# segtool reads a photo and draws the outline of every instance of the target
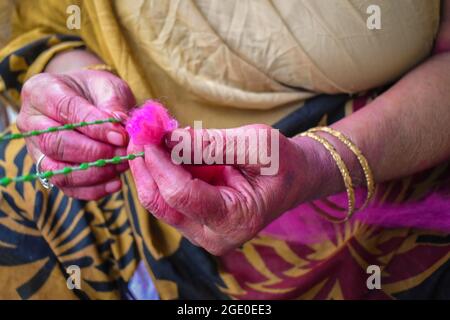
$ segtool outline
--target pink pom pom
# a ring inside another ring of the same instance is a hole
[[[152,100],[147,100],[142,107],[134,110],[126,124],[126,129],[133,142],[138,145],[155,144],[159,144],[166,133],[170,132],[178,127],[177,121],[170,116],[166,108],[165,108],[159,103]]]
[[[147,100],[143,106],[132,111],[131,115],[126,124],[126,129],[134,144],[138,145],[159,144],[163,138],[165,134],[172,131],[178,127],[177,121],[169,115],[168,111],[159,103],[152,100]],[[191,173],[195,177],[211,184],[220,185],[222,180],[224,166],[220,166],[214,165],[210,166],[202,165],[183,165],[183,167]]]

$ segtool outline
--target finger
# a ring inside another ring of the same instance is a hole
[[[271,153],[271,148],[277,145],[271,146],[278,141],[271,138],[275,130],[270,127],[265,125],[250,125],[237,128],[229,129],[177,129],[168,134],[166,138],[166,144],[172,152],[172,156],[183,160],[182,163],[203,164],[231,164],[237,166],[260,166],[262,158],[260,153],[263,152],[265,157]]]
[[[111,113],[98,109],[67,84],[72,81],[76,86],[76,80],[74,80],[67,75],[60,75],[40,74],[39,77],[33,77],[28,80],[24,86],[24,95],[31,106],[57,122],[63,124],[83,122],[87,122],[111,118]],[[87,126],[76,129],[93,139],[119,146],[125,146],[127,142],[127,135],[125,130],[120,124],[106,123],[106,124]]]
[[[142,205],[153,215],[157,218],[176,228],[190,241],[195,245],[203,247],[212,253],[220,254],[219,245],[227,243],[214,232],[200,223],[193,220],[170,207],[160,195],[158,188],[146,166],[144,159],[138,158],[130,162],[130,167],[135,181],[139,199]],[[140,151],[135,149],[134,152]]]
[[[100,71],[88,71],[94,74],[90,81],[90,87],[96,89],[91,91],[93,92],[91,97],[96,107],[102,110],[120,112],[126,112],[131,108],[135,106],[136,102],[133,93],[125,81],[111,74],[105,76],[103,75],[99,77],[94,75]]]
[[[97,200],[103,197],[113,193],[119,191],[122,185],[121,180],[119,179],[115,179],[108,182],[97,185],[91,186],[82,187],[78,187],[70,188],[72,187],[61,188],[64,194],[71,197],[83,200]]]
[[[145,164],[144,158],[139,157],[129,162],[130,168],[135,181],[139,200],[142,205],[153,214],[156,218],[161,219],[170,224],[176,227],[182,227],[187,218],[175,210],[169,207],[160,194],[157,186],[153,178]],[[141,152],[143,150],[142,146],[137,146],[130,141],[128,152],[131,153]]]
[[[88,162],[100,159],[111,158],[115,156],[124,154],[124,149],[119,149],[109,144],[94,140],[76,131],[58,131],[29,138],[37,145],[43,154],[57,161],[76,163]],[[60,124],[45,116],[40,115],[38,116],[30,116],[27,120],[27,126],[33,130],[40,130]]]
[[[143,158],[137,158],[130,162],[130,167],[135,180],[138,193],[141,204],[146,208],[157,218],[162,220],[178,229],[185,237],[195,245],[201,246],[209,252],[215,255],[220,255],[227,251],[235,246],[231,242],[218,234],[208,227],[182,214],[167,204],[161,195],[157,185],[154,180]],[[128,152],[139,152],[143,150],[142,146],[133,145],[131,141]]]
[[[115,165],[109,165],[105,167],[97,168],[90,168],[85,171],[78,171],[65,175],[56,175],[50,179],[53,184],[61,188],[66,187],[76,187],[96,185],[105,182],[118,178],[120,174],[128,169],[128,164],[126,163]],[[56,161],[48,157],[45,157],[40,164],[40,172],[58,170],[67,167],[73,166],[73,164],[64,162]],[[32,143],[27,144],[29,154],[36,162],[43,153]]]
[[[140,203],[157,218],[162,220],[184,232],[193,236],[200,236],[195,234],[201,230],[200,224],[194,223],[191,219],[172,208],[167,204],[161,195],[157,185],[154,180],[143,158],[137,158],[130,162],[130,168],[134,178]],[[144,147],[133,144],[131,141],[127,152],[134,153],[141,152]]]
[[[85,171],[78,171],[65,175],[56,175],[50,179],[53,184],[61,188],[68,187],[78,187],[91,186],[110,181],[119,177],[121,173],[128,169],[123,165],[109,165],[101,168],[90,168]],[[64,168],[72,165],[68,163],[55,161],[51,158],[45,157],[41,164],[41,171],[52,171]]]
[[[151,145],[145,147],[145,163],[153,178],[158,188],[163,199],[169,206],[202,224],[213,225],[220,225],[224,223],[226,218],[226,211],[219,187],[214,187],[203,181],[198,179],[193,179],[191,174],[181,166],[174,164],[169,157],[169,152],[161,146]]]

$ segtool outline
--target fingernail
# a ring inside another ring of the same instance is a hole
[[[107,133],[107,139],[110,143],[118,146],[122,146],[125,144],[125,140],[123,135],[119,133],[114,131],[111,131]]]
[[[115,181],[108,182],[105,186],[105,191],[109,193],[115,192],[119,190],[121,186],[121,181],[119,180],[113,180]]]

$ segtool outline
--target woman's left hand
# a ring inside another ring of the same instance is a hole
[[[226,141],[225,130],[216,130],[224,140],[223,157],[233,151],[235,161],[237,151],[243,152],[247,155],[257,152],[258,156],[272,154],[277,151],[279,155],[279,170],[272,175],[261,175],[261,169],[266,166],[259,164],[238,164],[224,166],[220,185],[212,185],[194,177],[186,167],[174,163],[171,158],[170,144],[158,146],[154,145],[138,146],[130,142],[128,153],[145,151],[145,159],[139,158],[129,162],[136,184],[140,203],[156,217],[179,229],[185,237],[195,244],[201,246],[214,255],[221,255],[251,239],[262,229],[280,215],[300,202],[312,197],[321,179],[317,175],[308,174],[309,162],[318,160],[305,153],[310,147],[308,142],[300,147],[295,140],[287,138],[277,132],[279,146],[271,144],[270,133],[275,130],[265,125],[253,125],[227,130],[234,135],[243,135],[248,129],[266,133],[268,150],[253,150],[249,144],[243,149],[237,150],[233,141]],[[194,135],[195,130],[189,130],[190,138]],[[207,130],[198,132],[202,137]],[[178,133],[186,130],[177,128]],[[317,179],[310,179],[314,175]]]

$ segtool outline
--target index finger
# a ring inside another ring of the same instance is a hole
[[[153,145],[147,145],[145,148],[145,163],[158,187],[161,195],[169,206],[184,214],[195,221],[208,225],[217,226],[223,224],[227,215],[226,208],[222,194],[219,187],[213,186],[199,179],[193,178],[191,174],[181,166],[173,163],[168,152],[161,146]]]
[[[62,79],[58,79],[63,75],[47,75],[41,74],[39,78],[32,78],[27,81],[27,85],[24,89],[29,100],[28,101],[33,108],[37,109],[45,115],[60,123],[65,124],[84,122],[90,122],[112,118],[112,114],[99,109],[93,105],[73,89],[66,85]],[[75,129],[92,138],[99,141],[109,143],[118,146],[125,146],[127,142],[127,134],[123,126],[117,123],[106,123],[99,125],[94,125],[82,127]]]

